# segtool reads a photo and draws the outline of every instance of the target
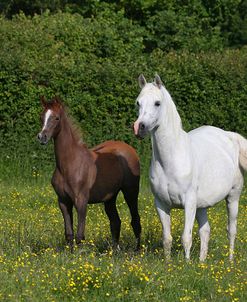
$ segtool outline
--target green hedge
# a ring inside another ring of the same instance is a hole
[[[147,79],[151,80],[157,71],[176,102],[185,129],[189,130],[204,124],[214,125],[247,135],[247,47],[240,50],[227,50],[223,52],[193,54],[185,51],[181,53],[172,52],[166,53],[157,49],[149,55],[144,53],[143,29],[126,18],[123,12],[112,13],[104,9],[96,18],[85,18],[78,14],[62,13],[37,15],[32,18],[26,17],[22,14],[10,20],[0,18],[0,142],[1,150],[12,150],[22,156],[48,159],[36,141],[36,135],[40,128],[39,114],[41,110],[39,100],[40,95],[50,96],[59,95],[68,106],[71,114],[83,130],[85,141],[91,146],[107,139],[121,139],[134,145],[142,155],[144,162],[149,160],[146,154],[150,154],[149,141],[139,142],[134,138],[131,127],[136,117],[135,100],[139,92],[137,78],[140,73],[144,73]]]

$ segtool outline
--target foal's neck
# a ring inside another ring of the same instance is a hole
[[[76,158],[79,154],[77,146],[78,147],[80,144],[80,148],[87,148],[79,141],[78,136],[75,132],[71,123],[69,119],[65,113],[64,112],[61,118],[61,127],[59,132],[55,138],[54,136],[54,144],[56,163],[57,166],[60,170],[67,169],[73,160],[77,159]]]

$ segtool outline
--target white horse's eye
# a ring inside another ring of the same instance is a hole
[[[136,103],[137,107],[140,107],[140,103],[137,101]]]
[[[159,107],[160,105],[160,101],[156,101],[155,104],[156,107]]]

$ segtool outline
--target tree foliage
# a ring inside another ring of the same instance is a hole
[[[46,0],[42,1],[38,0],[16,0],[10,1],[2,0],[0,6],[0,10],[5,16],[10,17],[22,11],[27,15],[41,14],[47,9],[54,13],[60,11],[64,11],[81,14],[84,17],[96,17],[103,10],[107,9],[113,14],[119,11],[123,11],[126,18],[133,21],[143,27],[146,51],[150,52],[158,47],[165,51],[187,49],[194,52],[196,51],[218,49],[226,47],[238,47],[246,44],[247,40],[247,0],[209,0],[205,1],[199,0],[192,0],[188,1],[180,0],[168,0],[164,1],[150,0],[120,0],[116,1],[108,0],[103,1],[93,0],[77,1],[79,0],[56,0],[50,1]]]

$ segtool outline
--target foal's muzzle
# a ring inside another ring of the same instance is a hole
[[[37,136],[38,139],[41,144],[43,145],[47,144],[49,139],[48,140],[48,136],[44,133],[40,132]]]

